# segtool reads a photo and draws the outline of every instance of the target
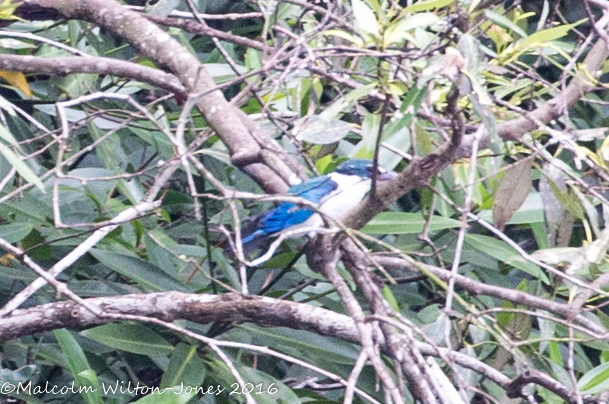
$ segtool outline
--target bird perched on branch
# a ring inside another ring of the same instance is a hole
[[[319,212],[335,220],[344,220],[358,205],[370,191],[373,177],[373,162],[369,160],[355,159],[343,162],[332,173],[310,179],[304,182],[291,187],[288,191],[288,196],[295,196],[303,198],[317,205]],[[242,238],[242,244],[245,245],[254,241],[288,231],[302,229],[315,229],[323,226],[324,221],[320,214],[310,207],[288,202],[284,202],[275,208],[252,219],[256,224],[254,231]],[[398,174],[378,166],[376,176],[377,181],[385,181],[393,178]]]

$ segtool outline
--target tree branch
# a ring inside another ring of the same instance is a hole
[[[149,14],[143,14],[147,19],[160,25],[180,28],[190,33],[195,34],[208,36],[217,38],[224,41],[270,53],[273,48],[268,46],[264,43],[247,38],[234,35],[218,30],[212,28],[196,22],[177,18],[165,17]]]
[[[422,158],[415,157],[396,179],[379,184],[377,198],[366,198],[357,211],[353,212],[345,222],[348,227],[359,229],[391,203],[408,192],[425,185],[445,168],[460,158],[470,156],[475,134],[465,136],[456,148],[454,132],[451,140],[444,143],[433,152]],[[603,40],[598,40],[588,54],[566,89],[556,97],[525,116],[510,120],[497,125],[497,133],[505,140],[518,140],[526,133],[538,127],[539,123],[549,123],[573,105],[586,93],[591,91],[595,88],[587,73],[594,77],[598,76],[599,70],[609,54]],[[480,135],[480,149],[485,148],[490,138],[487,129],[482,127]],[[450,107],[448,111],[454,123],[454,114],[450,114]]]
[[[139,13],[124,7],[114,0],[67,0],[59,2],[52,0],[31,0],[21,4],[15,14],[21,17],[33,19],[42,14],[48,19],[53,18],[77,19],[94,23],[104,27],[125,39],[153,61],[157,66],[169,70],[181,83],[189,94],[199,97],[197,106],[210,125],[228,148],[232,163],[245,171],[268,192],[275,193],[284,192],[297,175],[305,179],[306,174],[301,166],[269,136],[240,110],[228,102],[221,91],[215,90],[216,86],[213,80],[196,57],[190,53],[177,41]],[[275,156],[272,167],[266,163],[270,160],[262,157],[263,151],[272,152]]]
[[[21,56],[6,54],[0,54],[0,69],[7,71],[17,71],[25,73],[31,73],[55,75],[63,75],[79,73],[104,74],[132,79],[158,87],[175,94],[186,96],[186,90],[175,76],[161,70],[125,61],[110,58],[89,56],[85,57],[57,57],[47,58],[31,56]]]
[[[56,302],[13,311],[10,315],[0,320],[0,342],[62,328],[79,328],[100,325],[115,321],[117,315],[153,317],[166,322],[172,322],[176,320],[187,320],[203,324],[218,321],[250,322],[263,327],[285,327],[313,332],[319,335],[336,338],[357,344],[361,343],[359,332],[354,320],[348,316],[306,304],[252,295],[245,296],[235,293],[228,293],[221,295],[191,294],[179,292],[162,292],[155,293],[84,299],[89,305],[101,308],[105,312],[114,316],[97,316],[84,307],[72,301]],[[415,341],[415,346],[422,354],[447,358],[464,367],[480,373],[505,389],[511,387],[513,392],[522,379],[518,376],[513,380],[486,364],[473,357],[461,353]],[[540,383],[545,387],[553,390],[552,386],[563,387],[548,376]],[[377,341],[384,352],[389,352],[382,335]],[[539,379],[531,379],[528,383],[537,383]]]
[[[177,292],[154,293],[83,299],[89,304],[99,308],[108,313],[152,317],[168,322],[183,319],[203,324],[218,321],[250,322],[265,327],[285,327],[313,332],[319,335],[328,336],[357,344],[361,343],[359,332],[353,319],[348,316],[306,304],[264,297],[231,293],[220,295],[192,294]],[[13,311],[10,315],[0,320],[0,342],[61,328],[80,328],[105,324],[117,320],[109,317],[97,316],[82,306],[72,301],[62,301]],[[486,364],[466,355],[455,352],[450,353],[446,350],[446,354],[463,366],[482,373],[501,385],[507,386],[511,380]],[[436,348],[423,343],[417,343],[417,347],[426,355],[437,355]]]
[[[505,288],[476,281],[460,274],[454,274],[455,285],[473,294],[491,296],[512,302],[516,304],[547,311],[557,315],[563,318],[573,317],[575,321],[580,323],[599,336],[609,337],[607,329],[582,315],[574,315],[569,304],[556,302],[536,296],[514,289]],[[418,268],[409,263],[405,260],[400,258],[381,256],[374,256],[375,261],[380,265],[387,268],[393,268],[419,272]],[[450,273],[444,269],[426,264],[421,264],[431,273],[444,281],[448,281],[450,277]]]

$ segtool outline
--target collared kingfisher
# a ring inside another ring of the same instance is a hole
[[[370,191],[373,177],[373,164],[371,160],[356,159],[342,162],[333,173],[313,178],[293,186],[288,191],[288,195],[301,197],[317,205],[319,212],[335,220],[343,220],[354,210]],[[243,245],[259,239],[279,234],[286,231],[301,229],[314,229],[324,226],[324,221],[319,213],[309,207],[289,202],[284,202],[275,208],[257,217],[257,224],[254,231],[242,239]],[[378,166],[376,177],[377,181],[385,181],[393,178],[398,174]]]

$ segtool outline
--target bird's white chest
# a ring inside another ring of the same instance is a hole
[[[321,212],[334,219],[338,220],[342,220],[347,217],[352,210],[356,208],[370,190],[371,184],[371,179],[362,178],[358,176],[349,176],[337,173],[333,173],[329,176],[339,185],[338,188],[322,200],[319,208]]]
[[[339,187],[322,199],[319,206],[319,210],[325,215],[336,220],[343,220],[356,208],[370,190],[371,184],[371,180],[357,176],[352,176],[336,173],[328,174],[333,181],[337,183]],[[320,214],[316,213],[304,222],[296,226],[290,227],[289,230],[303,229],[315,229],[323,226],[324,222]],[[316,233],[312,230],[308,235],[312,236]]]

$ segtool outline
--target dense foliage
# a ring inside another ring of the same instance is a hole
[[[5,0],[0,6],[0,219],[0,393],[26,402],[147,403],[353,403],[606,403],[609,398],[609,229],[609,114],[606,78],[609,68],[608,1],[399,0],[251,1],[162,0],[150,2],[103,0]],[[251,224],[246,218],[272,208],[291,184],[329,172],[347,158],[367,158],[401,174],[387,185],[376,183],[366,203],[335,232],[260,245],[242,252],[239,239]],[[259,266],[251,262],[268,251],[268,259]]]

